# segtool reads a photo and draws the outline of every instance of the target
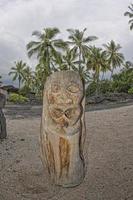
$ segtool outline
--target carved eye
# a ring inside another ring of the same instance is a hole
[[[55,118],[59,118],[63,115],[63,111],[60,109],[56,109],[52,110],[52,116]]]
[[[52,92],[56,93],[60,90],[60,86],[56,83],[52,85],[51,88]]]
[[[70,84],[72,85],[68,86],[67,90],[72,93],[76,93],[80,90],[79,89],[78,85],[74,84]]]

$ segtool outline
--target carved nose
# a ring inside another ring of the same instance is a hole
[[[71,99],[67,99],[67,103],[69,104],[73,102],[72,101]]]
[[[64,94],[65,95],[61,95],[57,98],[59,99],[59,103],[64,104],[71,104],[72,103],[72,99],[71,99],[67,96]]]
[[[63,118],[61,122],[62,127],[66,127],[67,128],[69,124],[68,123],[64,118]]]
[[[66,127],[67,129],[68,125],[68,122],[65,121],[64,123],[64,127]]]

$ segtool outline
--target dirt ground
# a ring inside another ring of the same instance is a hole
[[[49,181],[40,159],[39,144],[39,139],[38,141],[39,133],[41,107],[35,106],[31,107],[25,106],[20,107],[18,106],[7,106],[5,112],[7,119],[8,138],[4,141],[0,142],[0,200],[133,200],[133,106],[124,107],[106,110],[86,112],[86,124],[87,130],[85,152],[87,171],[86,176],[82,184],[74,188],[63,188],[52,185]]]

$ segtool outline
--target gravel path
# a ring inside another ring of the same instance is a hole
[[[7,118],[8,138],[7,140],[0,142],[0,200],[133,200],[133,106],[122,107],[115,109],[86,112],[86,119],[87,133],[85,151],[87,170],[86,176],[84,182],[78,187],[66,189],[67,188],[53,187],[48,180],[47,176],[40,160],[39,145],[38,139],[39,133],[41,107],[20,107],[6,107],[5,113]]]

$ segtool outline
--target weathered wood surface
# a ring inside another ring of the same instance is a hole
[[[5,107],[6,99],[5,95],[0,93],[0,109],[4,108]]]
[[[0,139],[5,139],[7,137],[6,126],[6,119],[2,110],[2,108],[4,108],[6,101],[5,95],[1,94],[0,95]]]
[[[83,149],[85,137],[85,127],[84,112],[85,100],[84,89],[83,84],[79,76],[76,72],[70,71],[62,71],[60,72],[56,72],[49,77],[46,82],[44,91],[43,106],[40,141],[41,145],[41,155],[43,163],[46,164],[52,182],[58,185],[62,185],[64,187],[70,187],[78,185],[81,183],[85,175],[85,164],[83,154]]]

